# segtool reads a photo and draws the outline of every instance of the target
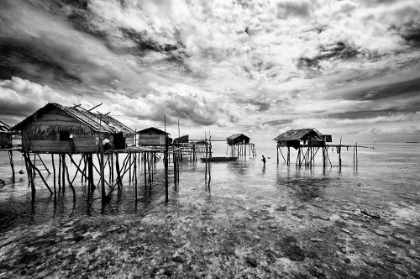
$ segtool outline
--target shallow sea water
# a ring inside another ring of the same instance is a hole
[[[420,144],[369,144],[376,149],[358,149],[359,164],[356,170],[353,165],[353,149],[343,150],[342,157],[343,167],[338,169],[338,154],[333,150],[329,150],[332,167],[322,168],[321,154],[317,154],[315,166],[311,168],[295,167],[296,152],[292,153],[291,166],[286,166],[280,156],[280,164],[276,164],[276,152],[274,144],[257,144],[257,158],[243,158],[236,162],[212,163],[210,189],[206,188],[205,175],[205,164],[200,162],[192,162],[186,157],[180,164],[180,183],[176,188],[173,182],[173,175],[170,174],[170,201],[177,204],[202,205],[227,208],[233,206],[232,212],[223,214],[240,214],[237,209],[251,210],[265,205],[271,211],[277,206],[285,206],[292,212],[293,218],[284,221],[293,223],[295,217],[299,220],[309,217],[322,219],[324,215],[330,216],[352,214],[362,209],[375,212],[388,219],[393,226],[403,228],[420,222],[420,174],[419,170],[420,154]],[[36,177],[36,186],[37,190],[35,208],[31,208],[31,196],[26,174],[16,173],[16,183],[11,183],[11,172],[6,152],[0,152],[0,177],[7,183],[0,186],[0,232],[28,224],[42,224],[50,221],[90,215],[147,215],[148,210],[165,210],[163,161],[157,162],[155,180],[151,192],[145,192],[143,178],[139,173],[139,200],[136,206],[134,199],[134,188],[125,177],[123,190],[114,192],[110,203],[102,208],[99,192],[95,191],[92,209],[88,210],[86,201],[85,188],[77,177],[75,186],[77,195],[75,204],[70,190],[67,186],[65,195],[59,194],[56,203],[40,179]],[[226,146],[224,142],[213,142],[214,156],[225,156]],[[16,172],[25,167],[16,151],[14,155]],[[261,161],[261,154],[268,158],[265,167]],[[49,156],[43,156],[44,161],[49,165]],[[52,186],[52,176],[48,176],[47,181]],[[79,157],[75,156],[77,162]]]

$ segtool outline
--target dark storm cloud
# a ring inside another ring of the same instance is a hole
[[[407,81],[403,81],[390,84],[384,84],[366,87],[357,91],[354,91],[344,96],[343,95],[344,99],[353,100],[367,100],[371,101],[388,99],[403,98],[408,98],[413,97],[420,96],[420,78],[416,78]],[[409,107],[406,108],[410,110],[415,109],[420,109],[418,102],[409,103]]]
[[[337,119],[370,119],[378,117],[385,117],[386,117],[400,113],[396,110],[371,110],[369,111],[351,111],[340,113],[330,114],[326,114],[325,117]],[[388,119],[384,118],[384,121],[388,121],[386,120]]]
[[[49,56],[26,44],[12,39],[5,40],[0,39],[0,79],[10,79],[14,76],[17,76],[28,79],[58,81],[68,81],[81,82],[81,80],[75,75],[71,73],[58,63],[52,60]]]

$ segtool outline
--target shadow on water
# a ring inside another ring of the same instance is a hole
[[[290,166],[282,165],[277,168],[277,185],[288,191],[290,195],[303,202],[307,202],[315,199],[324,197],[327,188],[339,185],[340,178],[335,176],[334,178],[330,176],[331,168],[323,168],[316,170],[311,167],[301,167],[293,165]]]

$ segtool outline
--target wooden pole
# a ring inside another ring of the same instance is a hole
[[[48,173],[49,174],[51,174],[49,170],[41,157],[39,153],[38,154],[37,153],[38,157],[43,165],[45,169]]]
[[[35,197],[36,191],[33,178],[32,169],[32,168],[29,161],[30,161],[30,158],[29,153],[24,152],[24,157],[27,169],[28,177],[30,183],[31,189],[31,202],[33,206],[35,202]]]
[[[65,191],[65,154],[61,154],[62,160],[62,174],[61,172],[62,176],[62,191],[64,195]]]
[[[341,171],[341,162],[342,164],[341,159],[341,149],[342,137],[341,135],[340,142],[340,147],[338,147],[339,153],[338,151],[339,155],[339,168]]]
[[[147,190],[147,184],[146,169],[146,159],[147,153],[145,152],[143,152],[143,159],[144,175],[144,180],[145,190]]]
[[[137,181],[137,153],[134,153],[134,174],[133,172],[134,178],[135,194],[135,200],[137,203],[138,199],[138,190],[137,186],[138,188]]]
[[[101,185],[102,203],[104,204],[106,200],[105,183],[105,178],[104,167],[105,169],[104,162],[104,154],[103,145],[101,141],[100,148],[100,162],[101,180]]]
[[[168,176],[168,162],[169,144],[169,140],[167,135],[166,134],[165,143],[165,152],[164,156],[165,174],[165,186],[166,202],[170,201],[169,200],[169,193]],[[179,125],[179,120],[178,123]]]
[[[129,185],[132,181],[132,171],[130,166],[129,171]],[[129,161],[129,165],[131,165],[132,158],[131,153],[129,153],[126,155],[130,158],[128,159]]]
[[[54,200],[56,200],[56,194],[57,196],[56,187],[56,171],[54,159],[54,154],[51,154],[51,161],[53,169],[53,173],[54,189]]]
[[[50,192],[51,195],[53,195],[53,193],[48,184],[44,178],[42,174],[38,168],[29,160],[29,164],[31,165],[33,170],[38,172],[39,175],[42,180]]]
[[[15,172],[14,168],[13,155],[13,151],[11,150],[9,151],[8,152],[9,156],[10,164],[12,171],[12,182],[15,183]]]
[[[89,207],[90,205],[91,199],[91,195],[93,188],[94,184],[93,179],[93,165],[92,154],[86,154],[87,158],[88,184],[87,199]]]
[[[118,184],[118,189],[120,190],[122,185],[120,173],[119,157],[119,154],[118,153],[114,154],[116,155],[116,168]]]
[[[71,182],[69,175],[68,167],[67,166],[65,160],[63,160],[66,174],[69,185],[70,189],[71,188],[73,195],[73,201],[75,207],[76,201],[76,195],[75,190]],[[64,159],[66,155],[67,154],[63,154]]]
[[[58,192],[61,193],[61,167],[62,165],[61,160],[61,156],[59,153],[58,156],[59,160],[58,165],[58,178],[57,176],[58,182]]]

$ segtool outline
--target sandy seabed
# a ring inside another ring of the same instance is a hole
[[[240,201],[203,199],[182,204],[175,201],[159,205],[141,216],[137,214],[118,216],[77,217],[73,219],[54,220],[42,225],[19,226],[0,234],[0,278],[296,278],[420,278],[420,249],[418,243],[420,236],[420,220],[412,220],[401,226],[395,223],[393,217],[379,211],[380,218],[372,218],[350,204],[343,203],[340,208],[330,207],[326,204],[321,207],[300,205],[278,205],[259,203],[252,205]]]

